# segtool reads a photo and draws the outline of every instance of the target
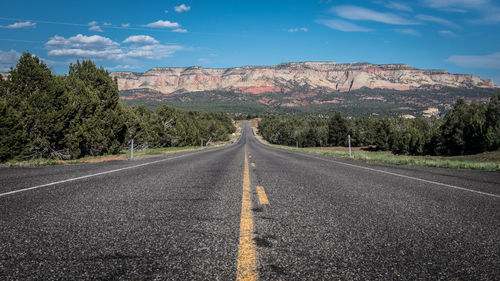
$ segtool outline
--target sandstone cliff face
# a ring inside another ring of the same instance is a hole
[[[250,66],[222,69],[211,69],[199,67],[177,68],[153,68],[145,73],[117,72],[110,74],[118,79],[119,90],[150,89],[166,95],[177,93],[213,90],[223,90],[254,94],[280,92],[284,93],[295,92],[297,88],[313,91],[317,89],[346,92],[364,87],[403,90],[423,88],[462,87],[466,88],[477,87],[487,88],[495,87],[492,81],[471,75],[453,74],[440,70],[422,70],[399,64],[377,65],[366,63],[352,63],[344,64],[329,62],[304,62],[300,63],[285,63],[273,66]]]

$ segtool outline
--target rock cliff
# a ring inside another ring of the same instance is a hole
[[[406,90],[423,88],[438,89],[443,87],[470,88],[476,87],[485,88],[495,87],[492,81],[471,75],[457,74],[451,74],[443,70],[422,70],[401,64],[394,64],[378,65],[366,63],[303,62],[298,63],[284,63],[273,66],[249,66],[220,69],[213,69],[198,67],[175,68],[165,67],[154,68],[144,73],[122,72],[115,72],[110,75],[117,78],[119,90],[148,90],[165,95],[198,91],[221,90],[252,94],[297,92],[297,89],[308,92],[317,90],[347,92],[365,87],[398,90]]]

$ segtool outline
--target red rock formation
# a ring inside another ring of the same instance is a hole
[[[495,87],[492,81],[471,75],[451,74],[443,70],[421,70],[400,64],[377,65],[366,63],[348,63],[344,64],[329,62],[304,62],[300,63],[285,63],[274,66],[250,66],[222,69],[208,69],[199,67],[179,68],[154,68],[144,73],[118,72],[110,74],[118,79],[119,90],[150,89],[168,95],[175,93],[214,90],[233,91],[257,95],[265,93],[284,93],[302,91],[301,89],[310,89],[301,93],[306,94],[320,90],[347,92],[365,87],[399,90],[406,90],[419,88],[466,87]]]

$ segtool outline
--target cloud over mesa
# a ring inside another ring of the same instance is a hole
[[[48,50],[48,55],[54,57],[81,58],[89,58],[97,60],[124,61],[132,59],[157,59],[171,56],[175,52],[184,48],[178,45],[165,45],[159,44],[157,40],[147,35],[137,35],[128,37],[123,43],[132,45],[130,46],[122,46],[108,38],[99,35],[87,36],[79,34],[75,36],[67,38],[57,35],[52,38],[45,44]]]
[[[455,55],[448,58],[445,61],[455,64],[462,67],[471,68],[495,69],[500,69],[500,52],[496,52],[488,55]]]

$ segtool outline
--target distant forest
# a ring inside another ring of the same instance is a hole
[[[441,117],[451,109],[458,98],[463,98],[468,102],[486,103],[490,97],[499,91],[494,88],[458,88],[446,87],[438,89],[428,88],[422,88],[403,91],[387,89],[377,89],[363,88],[347,92],[316,91],[305,86],[295,88],[291,93],[264,93],[259,95],[217,90],[171,94],[167,96],[159,92],[149,89],[122,90],[120,94],[125,104],[134,105],[140,104],[150,108],[155,108],[160,105],[166,104],[187,110],[208,111],[219,111],[231,113],[252,114],[292,114],[313,115],[317,114],[332,115],[336,112],[341,112],[343,116],[354,117],[375,117],[411,115],[420,118],[428,108],[437,108]],[[309,92],[315,92],[316,96],[298,98],[294,96]],[[269,101],[273,102],[264,104]]]
[[[102,67],[97,67],[91,60],[82,60],[70,65],[68,75],[54,75],[50,70],[39,58],[25,52],[20,58],[15,68],[10,69],[7,80],[0,79],[0,163],[12,159],[20,160],[37,158],[74,159],[89,156],[120,153],[134,137],[135,147],[142,148],[199,145],[201,140],[222,141],[228,140],[230,134],[235,131],[230,116],[224,113],[204,113],[180,110],[164,105],[157,107],[154,111],[143,106],[127,106],[119,102],[119,91],[116,83]]]
[[[352,146],[368,146],[376,150],[389,150],[396,154],[419,155],[464,155],[496,150],[500,148],[500,93],[493,96],[488,104],[479,105],[474,103],[469,105],[463,99],[459,99],[452,110],[442,119],[432,118],[424,118],[406,119],[399,117],[385,117],[380,119],[358,118],[344,118],[338,111],[332,117],[288,115],[265,115],[258,126],[259,132],[266,141],[275,144],[304,147],[327,146],[348,146],[348,135],[350,135]]]

